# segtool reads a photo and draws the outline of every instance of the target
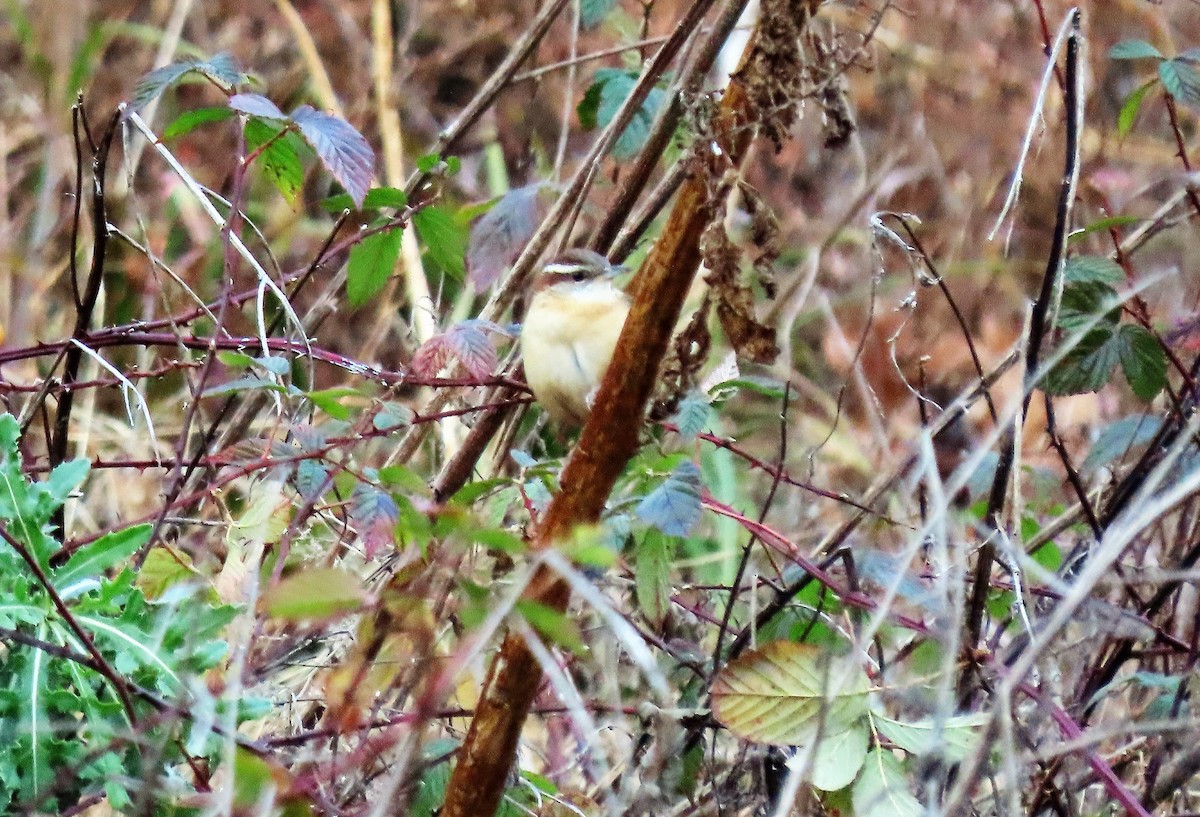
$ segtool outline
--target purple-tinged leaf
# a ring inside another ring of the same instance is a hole
[[[275,120],[286,120],[287,116],[270,100],[264,96],[258,94],[244,93],[238,93],[229,98],[229,107],[237,112],[252,116]]]
[[[366,557],[370,559],[383,549],[395,546],[395,529],[399,514],[398,506],[389,494],[367,483],[359,483],[355,488],[351,498],[350,521],[358,533]]]
[[[491,286],[517,257],[533,234],[541,217],[540,194],[542,185],[534,184],[512,190],[501,197],[490,210],[474,222],[470,231],[467,254],[467,262],[471,280],[479,291]]]
[[[427,378],[436,377],[440,371],[449,365],[452,356],[445,335],[439,334],[431,337],[418,348],[413,357],[410,366],[412,373],[418,377]]]
[[[457,360],[475,379],[485,379],[493,373],[498,363],[498,354],[488,335],[493,333],[509,336],[509,331],[493,322],[475,319],[461,322],[430,338],[417,351],[413,358],[411,367],[414,374],[424,377],[433,377]]]
[[[296,489],[305,501],[318,499],[318,493],[326,484],[329,474],[329,469],[323,460],[305,459],[298,462],[294,480]]]
[[[498,355],[485,330],[468,322],[464,322],[451,327],[446,334],[450,351],[458,358],[473,377],[480,379],[487,377],[494,371],[498,363]]]
[[[317,111],[308,105],[302,105],[292,112],[291,119],[296,124],[304,138],[313,148],[322,162],[339,183],[345,188],[357,206],[362,206],[374,174],[374,153],[364,137],[348,123],[337,117]]]

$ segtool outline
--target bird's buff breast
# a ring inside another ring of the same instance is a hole
[[[558,285],[542,291],[533,297],[522,328],[522,341],[527,381],[537,400],[559,423],[582,424],[589,410],[588,399],[602,378],[629,310],[629,299],[624,293],[605,281],[582,285]]]

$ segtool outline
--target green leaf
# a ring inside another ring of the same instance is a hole
[[[163,136],[164,140],[179,138],[201,125],[224,121],[232,117],[234,112],[226,106],[206,107],[187,111],[181,114],[164,129]]]
[[[1154,85],[1154,81],[1149,81],[1130,94],[1122,105],[1118,115],[1117,123],[1119,136],[1123,139],[1130,133],[1135,123],[1141,107],[1147,93]]]
[[[412,218],[414,226],[431,259],[444,271],[456,279],[461,280],[465,273],[465,256],[468,240],[468,231],[446,207],[432,206],[417,211]]]
[[[1102,283],[1114,287],[1122,284],[1126,281],[1124,270],[1115,262],[1102,256],[1077,255],[1068,259],[1064,271],[1064,280],[1068,283]]]
[[[73,491],[77,489],[84,481],[90,469],[90,462],[82,457],[61,463],[51,471],[44,486],[50,497],[59,505],[63,504]]]
[[[353,210],[358,209],[364,211],[383,209],[401,209],[407,205],[407,197],[403,191],[392,187],[377,187],[368,191],[360,209],[349,194],[344,193],[335,195],[322,200],[319,205],[328,212],[339,213],[348,209]]]
[[[548,606],[529,599],[522,599],[516,603],[515,610],[541,635],[552,643],[577,654],[581,653],[585,650],[578,625],[564,613],[558,611]]]
[[[1141,326],[1134,324],[1125,324],[1119,331],[1121,367],[1131,388],[1138,397],[1147,401],[1154,399],[1167,385],[1167,358],[1162,346],[1152,333]]]
[[[1109,50],[1109,58],[1116,60],[1127,60],[1151,58],[1164,59],[1162,53],[1155,47],[1146,41],[1133,39],[1134,40],[1125,40],[1117,43]]]
[[[617,4],[617,0],[581,0],[580,11],[580,23],[585,28],[594,27],[604,20]]]
[[[216,355],[222,364],[230,368],[248,368],[253,364],[254,360],[252,356],[237,352],[229,351],[218,351]]]
[[[1050,395],[1069,395],[1096,391],[1108,382],[1114,369],[1121,357],[1121,344],[1118,333],[1111,326],[1101,326],[1092,330],[1053,367],[1040,385]]]
[[[743,389],[774,400],[781,400],[785,393],[785,384],[777,379],[757,376],[743,376],[713,385],[709,390],[710,394],[717,395],[729,390]]]
[[[1165,90],[1174,98],[1180,102],[1193,107],[1200,107],[1200,73],[1189,61],[1176,58],[1159,63],[1159,77]]]
[[[1070,233],[1069,240],[1074,241],[1090,234],[1103,231],[1107,231],[1111,228],[1125,226],[1138,223],[1143,220],[1135,216],[1113,216],[1099,219],[1082,228]]]
[[[55,570],[53,582],[56,588],[62,590],[83,579],[97,577],[111,567],[129,558],[148,542],[153,529],[152,524],[140,524],[121,530],[110,532],[76,551],[63,566]]]
[[[819,744],[814,751],[811,778],[812,785],[823,791],[837,791],[849,785],[859,773],[867,756],[869,745],[869,730],[865,722],[857,722],[848,728],[822,736]]]
[[[404,191],[393,187],[375,187],[367,192],[363,205],[363,209],[378,208],[385,208],[400,209],[406,207],[408,200]]]
[[[148,598],[156,599],[162,596],[169,588],[194,581],[201,576],[193,566],[191,559],[186,554],[173,551],[163,546],[156,546],[150,550],[137,574],[136,585]]]
[[[588,125],[606,127],[613,119],[639,80],[638,73],[612,68],[605,68],[597,71],[594,80],[578,110],[581,122],[586,130],[591,129]],[[618,160],[632,158],[645,143],[655,116],[667,98],[666,92],[659,88],[652,88],[614,144],[612,150],[612,157]]]
[[[287,126],[257,118],[248,118],[246,122],[244,132],[248,151],[252,153],[262,148],[255,160],[261,163],[264,174],[289,202],[295,202],[304,182],[304,170],[299,151],[300,140],[294,132],[284,130]]]
[[[320,620],[347,614],[358,609],[366,598],[360,579],[346,571],[334,568],[314,568],[303,570],[287,577],[263,594],[261,604],[266,613],[273,617],[291,620]]]
[[[368,302],[380,292],[395,269],[402,243],[402,229],[396,228],[368,235],[351,248],[347,269],[347,296],[351,306],[356,308]]]
[[[1098,283],[1081,283],[1064,286],[1056,325],[1069,333],[1089,327],[1100,317],[1100,325],[1111,331],[1115,330],[1120,318],[1120,299],[1115,290],[1106,284]]]
[[[685,440],[692,440],[707,428],[712,416],[711,406],[706,396],[698,391],[693,390],[684,395],[680,402],[675,415],[672,420]]]
[[[949,717],[939,722],[932,720],[906,722],[890,719],[876,712],[871,718],[878,732],[899,747],[912,754],[939,756],[952,763],[961,762],[978,746],[981,727],[987,723],[987,714],[972,714]]]
[[[652,529],[638,542],[636,554],[635,587],[638,606],[648,621],[660,627],[669,615],[671,603],[670,569],[673,556],[673,546],[670,540]]]
[[[346,387],[338,387],[324,390],[305,392],[305,397],[332,418],[340,420],[348,420],[351,415],[351,410],[340,403],[341,399],[350,396],[362,397],[361,393],[358,389]]]
[[[451,771],[449,763],[444,761],[432,766],[425,772],[420,781],[409,805],[409,812],[412,817],[433,817],[443,805]]]
[[[178,82],[189,74],[197,73],[205,76],[225,92],[231,94],[235,87],[243,83],[246,78],[234,58],[227,53],[220,53],[207,60],[185,60],[176,62],[150,72],[143,76],[136,85],[133,97],[134,108],[142,109],[161,94],[166,88]]]
[[[876,748],[868,754],[862,772],[851,791],[854,813],[854,817],[921,817],[926,812],[920,803],[910,791],[907,776],[904,772],[900,762],[891,751]]]
[[[597,82],[588,87],[576,110],[581,127],[585,131],[595,130],[598,126],[597,114],[601,98],[602,84]]]
[[[1162,417],[1140,414],[1122,418],[1102,428],[1081,467],[1085,471],[1091,471],[1109,464],[1131,452],[1149,443],[1158,433],[1162,427]]]
[[[406,406],[392,402],[384,402],[373,418],[373,426],[377,429],[383,431],[409,426],[414,418],[414,412]]]
[[[821,735],[832,736],[855,727],[867,712],[870,681],[860,665],[849,659],[837,657],[817,647],[786,641],[774,641],[742,654],[719,671],[711,687],[713,716],[736,736],[752,741],[774,745],[808,746]]]
[[[665,481],[639,503],[636,512],[639,518],[670,536],[687,536],[701,515],[701,473],[699,467],[691,461],[684,461],[678,465]]]

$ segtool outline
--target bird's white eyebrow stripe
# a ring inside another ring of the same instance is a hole
[[[586,268],[582,264],[566,262],[551,262],[543,268],[544,272],[552,274],[568,274]]]

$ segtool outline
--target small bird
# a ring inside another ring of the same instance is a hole
[[[613,284],[612,277],[621,270],[597,252],[579,248],[566,251],[545,266],[534,285],[534,294],[524,319],[521,336],[526,379],[536,399],[561,427],[580,427],[587,417],[595,391],[604,375],[630,308],[630,298]]]

